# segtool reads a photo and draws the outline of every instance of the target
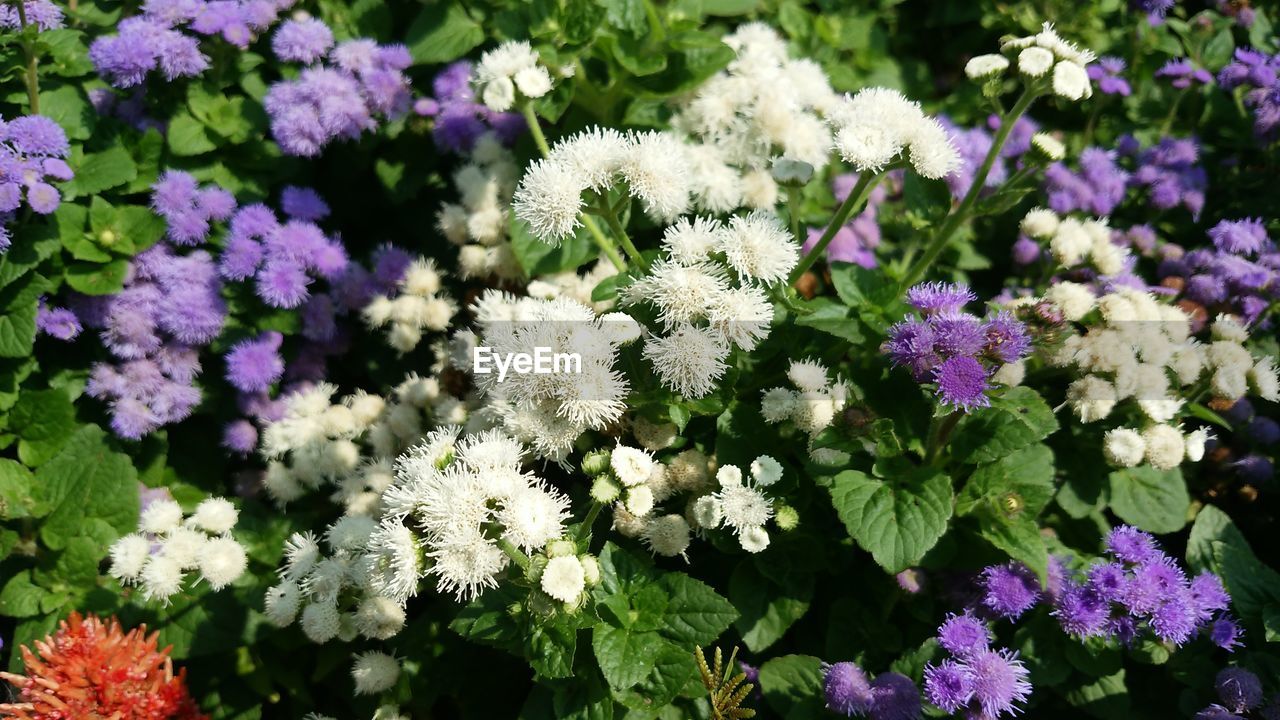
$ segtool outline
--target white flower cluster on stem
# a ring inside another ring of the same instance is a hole
[[[849,386],[839,379],[831,382],[828,369],[818,361],[805,360],[791,362],[787,375],[794,388],[776,387],[765,390],[762,396],[761,413],[766,422],[773,424],[790,422],[810,437],[809,454],[814,461],[824,464],[837,464],[848,459],[846,454],[830,448],[814,448],[813,441],[817,435],[834,423],[838,413],[844,410],[849,398]]]
[[[517,102],[519,97],[536,100],[551,91],[553,85],[552,78],[546,67],[539,63],[539,55],[527,41],[508,41],[483,54],[475,70],[473,81],[476,87],[478,96],[489,109],[499,112],[510,110]]]
[[[431,259],[420,257],[412,262],[397,286],[398,294],[393,298],[383,295],[375,295],[362,311],[363,319],[371,328],[386,328],[387,342],[400,353],[410,352],[420,343],[424,331],[442,332],[448,328],[458,306],[442,289],[442,273]]]
[[[167,601],[182,590],[187,572],[194,570],[215,591],[228,586],[242,575],[247,567],[246,550],[230,535],[238,520],[238,510],[228,499],[213,496],[201,502],[190,516],[186,517],[178,503],[168,498],[152,501],[140,515],[137,531],[119,539],[109,548],[110,574],[125,585],[140,585],[147,601]]]
[[[459,246],[459,270],[462,278],[486,278],[492,276],[513,280],[521,277],[523,273],[509,240],[510,206],[516,183],[518,170],[513,156],[491,132],[478,138],[465,164],[454,173],[453,182],[459,196],[459,203],[443,203],[436,216],[436,226],[452,244]]]

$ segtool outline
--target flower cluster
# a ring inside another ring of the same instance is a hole
[[[875,720],[916,720],[922,716],[920,693],[910,679],[896,672],[885,672],[870,680],[860,667],[852,662],[845,661],[823,666],[823,692],[827,708],[846,717],[869,717]]]
[[[1076,210],[1102,216],[1111,214],[1124,199],[1131,175],[1117,163],[1117,153],[1106,151],[1096,147],[1089,147],[1082,151],[1079,157],[1079,172],[1073,172],[1063,163],[1053,163],[1045,171],[1044,190],[1047,195],[1049,207],[1056,212],[1065,214]]]
[[[448,240],[459,247],[458,260],[462,278],[485,278],[493,275],[506,280],[523,277],[524,271],[517,260],[509,242],[510,208],[518,171],[512,155],[491,132],[476,139],[467,162],[453,174],[453,181],[458,193],[458,203],[443,203],[436,216],[436,225]]]
[[[1263,684],[1257,675],[1250,670],[1237,666],[1223,668],[1215,677],[1214,688],[1220,703],[1211,705],[1202,710],[1194,716],[1194,720],[1243,720],[1247,713],[1258,711],[1258,716],[1264,720],[1280,717],[1280,695],[1274,696],[1264,705],[1264,695]]]
[[[983,81],[991,88],[998,90],[1000,79],[1014,62],[1020,75],[1027,83],[1039,83],[1047,81],[1054,95],[1070,101],[1078,101],[1092,96],[1092,85],[1086,68],[1096,59],[1092,51],[1081,49],[1060,37],[1053,28],[1051,23],[1045,22],[1038,34],[1017,38],[1005,38],[1001,44],[1001,54],[980,55],[970,59],[966,65],[965,72],[971,79]]]
[[[984,320],[964,311],[964,306],[977,298],[966,286],[943,283],[925,283],[907,290],[907,302],[924,316],[905,320],[890,328],[888,339],[882,348],[894,364],[907,368],[918,382],[934,382],[938,401],[959,411],[989,405],[987,394],[993,376],[1002,366],[1018,363],[1031,351],[1031,341],[1023,324],[1007,312],[991,313]]]
[[[896,161],[905,161],[923,177],[936,179],[945,177],[960,167],[961,160],[949,133],[938,120],[925,114],[919,104],[908,99],[896,90],[878,87],[864,89],[853,95],[843,98],[828,114],[837,153],[858,172],[879,172]]]
[[[951,656],[938,663],[926,665],[924,672],[924,693],[929,702],[948,714],[966,711],[966,717],[979,717],[992,720],[1007,715],[1017,715],[1030,695],[1032,687],[1028,679],[1029,671],[1013,650],[992,647],[990,630],[983,621],[971,614],[950,615],[937,631],[938,644]]]
[[[34,644],[36,652],[22,645],[23,676],[0,671],[0,678],[10,683],[18,690],[20,703],[0,703],[0,714],[22,720],[53,720],[60,718],[128,717],[137,720],[207,720],[188,691],[185,680],[185,669],[175,672],[168,648],[158,651],[159,631],[147,635],[145,625],[125,633],[116,619],[105,623],[93,615],[86,617],[75,611],[59,624],[57,632]]]
[[[881,230],[878,221],[878,207],[889,197],[889,191],[885,186],[886,182],[880,182],[868,195],[864,209],[839,228],[827,247],[826,254],[828,262],[851,262],[866,268],[874,268],[877,264],[874,251],[881,244]],[[842,202],[849,196],[858,179],[857,174],[840,174],[831,179],[836,201]],[[806,254],[819,242],[824,229],[819,227],[809,227],[803,249]],[[949,185],[958,174],[947,177]]]
[[[26,115],[7,121],[0,120],[0,252],[7,250],[12,242],[7,225],[24,201],[31,211],[43,215],[54,213],[61,201],[61,194],[51,183],[73,179],[73,172],[63,158],[68,156],[70,148],[64,131],[56,122],[42,115]]]
[[[1061,584],[1052,598],[1053,614],[1065,632],[1077,638],[1102,637],[1113,639],[1125,645],[1131,644],[1145,628],[1161,641],[1180,646],[1191,640],[1197,631],[1203,631],[1214,644],[1229,650],[1238,644],[1240,630],[1233,620],[1223,614],[1231,600],[1217,575],[1205,572],[1189,580],[1173,559],[1158,548],[1153,536],[1128,526],[1119,526],[1111,531],[1106,542],[1107,558],[1099,559],[1086,567],[1080,577],[1071,577],[1064,569]]]
[[[1140,151],[1138,142],[1131,136],[1126,136],[1120,140],[1118,149],[1121,154],[1136,156],[1136,167],[1128,181],[1130,186],[1146,188],[1151,206],[1161,210],[1182,206],[1190,212],[1194,220],[1198,220],[1204,205],[1207,186],[1207,175],[1205,169],[1199,165],[1199,146],[1194,138],[1163,138],[1155,145]]]
[[[1214,322],[1213,341],[1206,345],[1192,339],[1190,319],[1180,308],[1159,302],[1151,294],[1124,287],[1098,297],[1085,285],[1061,281],[1047,289],[1044,298],[1058,308],[1067,322],[1085,321],[1086,332],[1068,337],[1049,359],[1054,366],[1075,368],[1080,376],[1069,385],[1066,399],[1079,421],[1089,423],[1109,418],[1124,400],[1133,399],[1139,414],[1135,417],[1125,409],[1120,415],[1145,425],[1145,429],[1119,428],[1109,431],[1103,447],[1109,463],[1129,468],[1145,461],[1162,470],[1177,467],[1185,457],[1194,462],[1202,458],[1207,434],[1202,428],[1185,434],[1174,425],[1190,395],[1188,389],[1205,378],[1212,396],[1228,402],[1238,400],[1252,389],[1263,397],[1278,397],[1276,371],[1270,358],[1255,360],[1243,346],[1249,333],[1231,318],[1223,315]]]
[[[694,206],[705,213],[727,213],[741,207],[772,209],[777,203],[778,187],[770,171],[773,158],[781,157],[803,162],[820,171],[829,162],[831,134],[822,120],[839,102],[822,68],[811,60],[789,58],[785,41],[771,28],[761,23],[746,23],[722,39],[736,54],[726,69],[704,82],[690,97],[679,100],[671,126],[686,139]]]
[[[1172,87],[1182,90],[1188,89],[1196,85],[1205,85],[1213,82],[1214,77],[1211,73],[1187,58],[1176,58],[1169,61],[1154,73],[1156,78],[1168,78]]]
[[[705,397],[728,368],[725,361],[734,347],[753,351],[768,335],[774,312],[765,288],[783,282],[799,260],[798,246],[777,217],[759,210],[729,218],[727,224],[708,218],[683,219],[666,229],[661,242],[666,255],[653,264],[649,273],[619,291],[623,306],[642,304],[655,309],[664,334],[655,333],[645,339],[644,352],[664,386],[689,398]]]
[[[510,144],[526,130],[524,118],[518,113],[494,111],[476,99],[472,83],[476,66],[469,61],[461,60],[449,65],[434,77],[432,85],[434,96],[417,100],[413,108],[417,114],[433,118],[433,138],[437,147],[461,155],[471,155],[478,140],[491,132],[505,144]]]
[[[1097,63],[1090,65],[1087,69],[1087,73],[1091,81],[1097,84],[1099,91],[1105,95],[1118,95],[1122,97],[1127,97],[1133,92],[1130,84],[1122,75],[1126,68],[1126,62],[1121,58],[1113,56],[1105,56],[1098,59]]]
[[[50,0],[22,0],[24,15],[28,24],[33,25],[42,30],[50,30],[63,28],[63,14],[61,9]],[[0,6],[0,27],[12,30],[20,30],[22,26],[21,17],[16,8],[16,3]]]
[[[240,577],[248,567],[245,549],[230,535],[238,520],[239,512],[226,498],[214,497],[202,501],[185,521],[182,508],[172,498],[153,499],[141,512],[137,532],[122,537],[110,547],[111,575],[124,584],[141,586],[145,599],[165,601],[181,591],[187,571],[196,570],[214,591],[224,588]]]
[[[1051,210],[1033,208],[1023,218],[1020,224],[1021,235],[1013,249],[1015,261],[1025,265],[1046,255],[1060,268],[1073,271],[1077,279],[1106,280],[1115,284],[1127,285],[1136,260],[1124,246],[1114,241],[1113,232],[1105,219],[1061,217]]]
[[[1222,220],[1207,231],[1213,245],[1183,253],[1179,246],[1164,245],[1164,256],[1158,271],[1163,285],[1180,292],[1181,297],[1194,303],[1189,309],[1194,313],[1212,316],[1222,312],[1237,314],[1248,326],[1263,320],[1266,313],[1280,297],[1280,254],[1260,219]]]
[[[623,182],[630,197],[640,199],[646,212],[656,220],[671,221],[689,209],[692,187],[686,145],[670,133],[653,131],[624,134],[610,128],[592,127],[555,143],[547,157],[530,165],[521,178],[513,198],[513,207],[516,217],[526,223],[535,237],[554,246],[571,235],[582,225],[579,215],[584,211],[583,194],[590,190],[596,200],[602,202],[610,189]]]
[[[781,465],[771,456],[759,456],[750,464],[747,475],[736,465],[723,465],[717,471],[715,477],[720,489],[695,501],[693,512],[701,528],[725,527],[733,531],[743,549],[751,553],[760,552],[769,546],[770,537],[764,525],[775,515],[775,503],[762,491],[780,481],[784,472]]]
[[[1256,137],[1263,141],[1273,141],[1280,127],[1280,53],[1269,55],[1251,48],[1237,48],[1231,62],[1218,72],[1218,83],[1224,89],[1233,91],[1237,88],[1245,88],[1244,97],[1245,104],[1254,112],[1254,132]]]
[[[553,86],[551,74],[539,61],[539,55],[527,41],[509,41],[485,53],[475,68],[473,81],[485,106],[497,113],[506,112],[516,105],[518,99],[530,100],[539,98],[550,92]]]
[[[459,309],[448,295],[442,293],[441,274],[433,261],[420,257],[407,268],[397,287],[398,294],[394,299],[384,295],[375,295],[363,310],[364,319],[371,328],[387,328],[388,343],[400,353],[409,352],[419,344],[424,330],[439,332],[448,328],[452,317]]]
[[[380,46],[370,39],[354,39],[343,42],[324,54],[333,36],[315,32],[320,21],[308,20],[309,26],[299,27],[300,20],[286,23],[277,33],[273,47],[280,59],[304,61],[309,65],[294,79],[272,84],[262,102],[269,116],[272,136],[286,154],[310,157],[318,155],[325,145],[337,139],[358,139],[363,132],[376,129],[379,117],[391,120],[409,111],[411,100],[408,80],[402,72],[413,63],[408,49],[401,45]]]
[[[850,387],[841,378],[831,381],[829,369],[816,360],[791,361],[787,376],[794,388],[776,387],[763,391],[761,403],[761,415],[766,422],[773,424],[788,422],[794,423],[795,427],[809,436],[809,455],[816,462],[834,466],[847,459],[846,454],[831,448],[814,448],[814,441],[823,430],[833,425],[838,414],[843,411],[849,399]]]

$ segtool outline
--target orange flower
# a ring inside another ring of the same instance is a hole
[[[0,715],[28,720],[208,720],[199,710],[185,686],[185,670],[174,673],[168,647],[157,652],[157,632],[147,637],[145,625],[124,633],[114,617],[106,625],[95,616],[83,617],[74,611],[53,636],[34,643],[39,656],[24,645],[21,650],[27,674],[23,676],[0,672],[0,678],[12,683],[19,691],[22,702],[0,705]]]

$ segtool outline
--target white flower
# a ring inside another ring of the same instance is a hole
[[[552,84],[551,77],[545,68],[540,66],[523,68],[514,75],[514,84],[521,94],[528,98],[540,98],[550,91]]]
[[[652,489],[644,485],[628,488],[624,497],[624,506],[628,512],[639,518],[647,516],[653,509],[655,500]]]
[[[1106,418],[1113,410],[1117,401],[1115,389],[1112,384],[1095,375],[1088,375],[1069,384],[1067,391],[1067,400],[1080,420],[1087,423]]]
[[[1049,245],[1050,251],[1058,263],[1065,267],[1072,267],[1085,258],[1092,247],[1092,239],[1083,224],[1074,218],[1063,218]]]
[[[110,575],[125,583],[136,581],[150,555],[151,543],[144,535],[133,533],[122,537],[112,544],[109,550],[109,554],[111,562]]]
[[[607,191],[615,182],[629,151],[630,141],[626,136],[614,129],[593,126],[558,142],[551,150],[550,160],[568,167],[573,174],[580,179],[581,186],[600,192]]]
[[[1280,378],[1278,378],[1274,360],[1270,357],[1263,357],[1255,363],[1248,373],[1248,378],[1252,384],[1257,395],[1265,400],[1273,402],[1280,401]]]
[[[910,162],[917,173],[926,178],[939,179],[950,174],[960,167],[961,161],[950,134],[937,119],[922,115],[915,120],[908,135]]]
[[[622,346],[639,339],[643,333],[643,327],[630,315],[620,312],[611,312],[600,316],[601,326],[612,342]]]
[[[768,533],[763,526],[755,526],[744,529],[738,533],[738,537],[741,547],[746,551],[752,553],[757,553],[762,551],[767,548],[770,542],[770,538]]]
[[[668,227],[664,233],[662,242],[672,259],[681,264],[691,265],[704,261],[715,249],[720,240],[719,235],[723,227],[717,220],[699,216],[692,219],[680,218],[675,224]]]
[[[404,609],[392,599],[378,595],[372,595],[362,600],[355,613],[355,621],[358,632],[363,636],[375,639],[385,640],[397,634],[406,624],[406,614]]]
[[[284,542],[284,550],[285,564],[281,574],[292,580],[299,580],[309,574],[320,557],[319,546],[313,534],[309,532],[301,533],[295,532]]]
[[[183,515],[181,507],[174,501],[170,499],[161,499],[151,502],[141,514],[139,521],[139,530],[153,535],[166,533],[177,528],[182,521]]]
[[[750,465],[750,472],[757,485],[761,487],[767,487],[779,481],[783,475],[783,469],[780,463],[770,456],[763,455],[756,458]]]
[[[1062,311],[1064,319],[1070,322],[1076,322],[1083,318],[1096,305],[1096,296],[1087,286],[1077,283],[1066,281],[1062,281],[1051,286],[1045,293],[1045,299],[1057,306]]]
[[[632,195],[641,199],[648,214],[655,219],[669,221],[686,212],[690,201],[691,183],[687,169],[688,164],[683,143],[668,133],[651,131],[632,135],[620,169]]]
[[[341,629],[341,618],[335,602],[311,602],[303,610],[301,618],[301,627],[308,639],[318,644],[323,644],[336,637]]]
[[[635,486],[645,483],[653,469],[654,461],[649,453],[640,449],[620,445],[614,448],[610,456],[610,465],[618,479],[625,486]]]
[[[184,527],[179,527],[165,536],[161,543],[160,554],[176,563],[183,569],[189,569],[197,566],[209,540],[208,536],[203,533]]]
[[[795,391],[780,387],[776,387],[764,391],[762,395],[761,413],[766,422],[776,424],[792,418],[798,408],[799,396]]]
[[[1182,433],[1176,428],[1169,425],[1157,424],[1148,428],[1143,432],[1142,437],[1146,446],[1146,459],[1155,468],[1165,470],[1175,468],[1183,461],[1185,445]]]
[[[1104,437],[1104,453],[1109,463],[1117,467],[1133,467],[1141,463],[1145,455],[1146,445],[1142,437],[1137,431],[1127,428],[1117,428],[1107,432]]]
[[[351,672],[355,685],[355,695],[363,695],[379,693],[392,687],[400,676],[400,663],[393,657],[382,652],[370,651],[358,655],[354,663]]]
[[[1041,156],[1050,161],[1060,161],[1065,157],[1066,151],[1065,145],[1059,140],[1048,133],[1038,132],[1033,135],[1031,142],[1033,147]]]
[[[421,552],[418,540],[412,531],[401,523],[393,520],[385,520],[368,539],[366,560],[369,586],[376,591],[401,603],[415,594],[422,567]]]
[[[1019,360],[1015,362],[1003,364],[991,377],[992,382],[1001,385],[1012,387],[1020,385],[1026,377],[1026,365],[1025,360]]]
[[[267,590],[264,600],[264,613],[270,623],[278,627],[284,627],[292,623],[297,615],[302,597],[301,591],[297,584],[292,581],[286,580]]]
[[[722,518],[718,499],[713,495],[705,495],[696,499],[692,504],[690,511],[691,519],[701,528],[712,528],[720,525]]]
[[[662,556],[672,557],[683,554],[690,544],[690,525],[683,517],[673,514],[669,514],[650,519],[645,525],[642,539],[652,552]]]
[[[481,94],[482,102],[491,110],[498,112],[505,112],[513,106],[515,99],[515,85],[509,77],[499,77],[485,84]]]
[[[792,361],[786,375],[799,390],[815,392],[825,389],[828,383],[827,368],[817,361]]]
[[[778,187],[770,172],[764,168],[760,168],[743,173],[741,180],[741,194],[744,205],[754,209],[771,211],[777,205],[778,197]]]
[[[181,590],[183,579],[183,567],[170,558],[160,555],[153,555],[147,561],[141,573],[141,578],[144,598],[149,601],[162,600],[167,602],[168,598]]]
[[[685,265],[666,259],[660,259],[652,265],[648,275],[637,280],[622,290],[621,295],[624,304],[632,304],[643,300],[651,303],[659,310],[659,318],[667,328],[703,319],[717,307],[725,303],[730,288],[721,269],[709,263]]]
[[[583,178],[575,174],[569,166],[549,159],[542,159],[537,161],[528,168],[513,196],[513,207],[516,217],[528,224],[531,233],[540,240],[553,245],[572,234],[581,224],[579,217],[582,206]]]
[[[1232,367],[1221,367],[1213,373],[1210,384],[1210,389],[1214,396],[1227,400],[1240,400],[1248,391],[1248,382],[1246,373]]]
[[[542,547],[548,542],[562,534],[564,521],[569,517],[569,499],[558,491],[532,487],[522,487],[502,501],[502,508],[497,514],[497,520],[503,525],[505,538],[522,550],[531,551]]]
[[[199,569],[202,576],[216,592],[242,576],[247,566],[247,558],[244,548],[230,536],[210,538],[206,543],[199,560]]]
[[[188,522],[195,527],[214,534],[223,534],[228,532],[234,527],[238,520],[238,510],[229,500],[219,497],[213,497],[202,501],[196,508]]]
[[[740,484],[724,485],[714,495],[718,504],[723,523],[738,532],[751,527],[763,526],[773,515],[772,505],[768,498],[756,488],[754,484]]]
[[[377,530],[378,524],[372,517],[357,515],[349,515],[341,517],[331,525],[326,532],[325,539],[332,550],[356,550],[365,546],[373,532]]]
[[[1212,436],[1207,428],[1201,427],[1184,436],[1186,458],[1193,462],[1198,462],[1203,459],[1207,442]]]
[[[540,584],[543,591],[553,598],[565,603],[575,603],[581,595],[585,589],[585,574],[581,561],[575,556],[554,557],[549,560],[541,575]]]
[[[725,362],[729,352],[728,346],[719,335],[712,330],[685,325],[676,328],[666,337],[651,337],[645,341],[643,354],[651,363],[664,386],[688,398],[695,399],[705,396],[714,388],[714,383],[727,369]]]
[[[1004,56],[996,54],[984,54],[972,58],[966,63],[965,72],[968,77],[973,80],[985,80],[1000,74],[1008,68],[1010,63]]]
[[[729,265],[742,277],[755,279],[767,284],[783,280],[799,260],[799,248],[782,222],[773,213],[757,210],[745,216],[735,216],[719,235],[719,249],[724,252]]]
[[[506,566],[509,560],[506,555],[476,529],[468,533],[459,533],[434,546],[428,555],[434,561],[427,573],[437,576],[437,588],[439,592],[452,594],[460,602],[467,602],[479,596],[484,590],[497,586],[497,576]]]
[[[1054,66],[1053,73],[1053,90],[1055,94],[1066,99],[1074,101],[1092,96],[1092,89],[1090,80],[1084,67],[1072,61],[1061,61]]]
[[[1058,215],[1051,210],[1040,207],[1035,207],[1026,214],[1022,220],[1020,226],[1021,231],[1030,237],[1040,240],[1046,240],[1052,237],[1056,232],[1060,222]]]
[[[1017,59],[1019,72],[1031,77],[1041,77],[1053,66],[1055,59],[1053,53],[1041,47],[1027,47],[1020,52]]]
[[[1211,328],[1211,333],[1214,340],[1228,341],[1241,344],[1249,340],[1249,333],[1246,327],[1239,322],[1234,316],[1226,314],[1220,314],[1215,318]]]

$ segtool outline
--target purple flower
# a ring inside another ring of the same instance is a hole
[[[827,707],[837,713],[850,717],[867,713],[870,709],[873,699],[871,686],[863,670],[851,662],[837,662],[824,668],[824,693]]]
[[[68,341],[77,337],[82,330],[81,322],[74,312],[68,309],[46,306],[43,297],[39,303],[36,319],[37,331],[63,341]]]
[[[226,357],[228,382],[242,392],[250,393],[265,390],[280,379],[284,371],[284,364],[279,352],[284,337],[278,332],[265,332],[256,339],[242,341],[234,346]]]
[[[1240,479],[1247,483],[1258,485],[1267,483],[1274,475],[1274,466],[1269,458],[1263,455],[1255,453],[1250,453],[1231,465]]]
[[[513,142],[525,129],[523,117],[515,112],[495,113],[476,101],[470,83],[472,64],[462,59],[445,67],[433,81],[434,98],[422,98],[414,107],[418,114],[435,118],[433,137],[438,147],[458,154],[469,154],[477,140],[486,133],[493,132],[504,142]]]
[[[1263,701],[1263,691],[1261,683],[1257,675],[1243,668],[1237,667],[1227,667],[1220,671],[1215,679],[1215,689],[1221,702],[1229,709],[1237,713],[1244,713],[1259,707]]]
[[[1253,419],[1247,427],[1247,435],[1256,443],[1263,445],[1273,445],[1280,441],[1280,424],[1270,418],[1260,416]]]
[[[240,419],[229,423],[224,427],[222,445],[226,449],[241,456],[246,456],[254,451],[257,447],[258,433],[254,425],[247,420]]]
[[[1215,247],[1224,252],[1250,257],[1273,247],[1261,219],[1244,219],[1234,221],[1222,220],[1207,232]]]
[[[986,343],[983,349],[984,353],[1002,363],[1016,362],[1028,354],[1031,346],[1031,341],[1024,324],[1007,312],[1001,311],[986,321],[984,328]]]
[[[298,220],[317,222],[327,217],[330,213],[330,208],[314,189],[294,186],[286,186],[283,190],[281,196],[281,209],[289,217]]]
[[[26,115],[14,119],[3,125],[3,140],[8,143],[19,153],[23,155],[41,157],[65,157],[70,153],[69,144],[64,131],[54,120],[41,115]]]
[[[34,26],[43,31],[57,29],[63,27],[63,13],[51,0],[23,0],[23,13],[28,24]],[[15,30],[21,29],[21,18],[16,7],[8,2],[0,6],[0,27]]]
[[[1013,651],[1003,649],[983,651],[966,660],[973,692],[973,702],[981,708],[984,717],[994,719],[1006,714],[1012,715],[1020,712],[1016,704],[1025,702],[1030,695],[1032,687],[1028,681],[1028,670]]]
[[[1193,219],[1198,219],[1204,204],[1207,185],[1207,175],[1204,169],[1198,165],[1199,149],[1195,140],[1190,138],[1164,138],[1157,144],[1138,154],[1136,169],[1129,179],[1130,186],[1147,188],[1150,202],[1158,209],[1168,209],[1181,205],[1191,212]]]
[[[55,211],[60,203],[61,197],[57,190],[50,185],[42,182],[34,182],[27,189],[27,203],[35,213],[46,215]]]
[[[968,668],[948,659],[936,665],[927,665],[924,670],[924,681],[925,695],[930,703],[947,713],[954,713],[969,704],[974,692],[973,685]]]
[[[909,568],[895,575],[895,579],[901,590],[913,595],[920,593],[924,589],[927,584],[927,578],[923,570],[916,568]]]
[[[939,628],[937,634],[939,644],[953,655],[964,657],[989,649],[992,636],[985,622],[967,612],[959,615],[950,614]]]
[[[1144,564],[1157,561],[1164,556],[1157,548],[1154,537],[1149,534],[1130,526],[1119,526],[1110,532],[1106,541],[1107,551],[1117,558],[1126,562],[1137,564]]]
[[[1083,211],[1099,215],[1110,215],[1123,199],[1129,176],[1116,162],[1114,154],[1095,147],[1090,147],[1081,152],[1079,160],[1080,174],[1073,173],[1062,163],[1053,163],[1045,170],[1045,187],[1050,207],[1056,212],[1063,214],[1075,211]]]
[[[948,283],[930,282],[914,286],[907,291],[906,298],[907,302],[927,316],[938,314],[952,314],[962,310],[965,305],[976,300],[976,296],[967,286]]]
[[[1149,22],[1153,26],[1160,25],[1168,11],[1174,7],[1176,0],[1130,0],[1130,6],[1134,9],[1142,12],[1147,13]]]
[[[1131,94],[1131,88],[1127,80],[1120,76],[1127,66],[1123,59],[1112,56],[1105,56],[1098,59],[1096,63],[1089,65],[1087,71],[1089,77],[1103,94],[1127,97]]]
[[[949,358],[941,363],[934,371],[934,379],[937,384],[939,400],[942,404],[960,410],[969,410],[975,407],[989,406],[990,402],[985,393],[989,386],[987,380],[987,371],[978,361],[970,357],[959,356]]]
[[[1242,632],[1237,623],[1229,617],[1222,617],[1209,624],[1208,634],[1211,642],[1215,645],[1230,652],[1242,645],[1239,641]]]
[[[89,57],[100,75],[115,87],[125,88],[140,85],[151,71],[159,70],[169,82],[182,77],[197,76],[209,67],[208,58],[201,53],[196,39],[183,34],[166,23],[144,15],[123,20],[117,27],[117,35],[98,37],[90,46]]]
[[[960,165],[958,169],[944,178],[954,199],[963,198],[968,192],[972,185],[978,170],[984,161],[992,145],[993,137],[987,130],[981,127],[966,129],[958,126],[945,116],[941,116],[939,120],[948,133],[960,157]],[[1007,170],[1004,160],[1000,157],[991,168],[984,183],[985,188],[997,187],[1007,179]]]
[[[870,720],[915,720],[921,716],[921,708],[920,693],[912,681],[905,676],[895,672],[886,672],[877,676],[871,683],[872,705],[869,714]]]
[[[334,41],[333,33],[326,24],[318,19],[309,17],[298,20],[287,20],[277,29],[272,39],[272,50],[279,59],[310,64],[320,60],[333,47]]]
[[[272,306],[280,308],[293,308],[301,304],[309,294],[308,287],[311,281],[299,264],[287,260],[271,260],[257,274],[256,290],[259,297]]]
[[[1170,60],[1155,73],[1155,77],[1171,78],[1171,84],[1174,88],[1183,89],[1189,88],[1194,84],[1204,85],[1213,82],[1213,75],[1206,70],[1195,66],[1188,58],[1177,58]]]
[[[1077,585],[1073,582],[1065,588],[1056,600],[1054,609],[1051,614],[1057,618],[1064,632],[1077,637],[1091,637],[1106,634],[1110,631],[1111,608],[1109,602],[1096,591],[1088,586]]]
[[[992,566],[983,571],[982,584],[985,592],[982,602],[985,607],[1002,617],[1016,619],[1036,604],[1040,596],[1040,588],[1034,575],[1023,565],[1015,563],[1004,565]]]

